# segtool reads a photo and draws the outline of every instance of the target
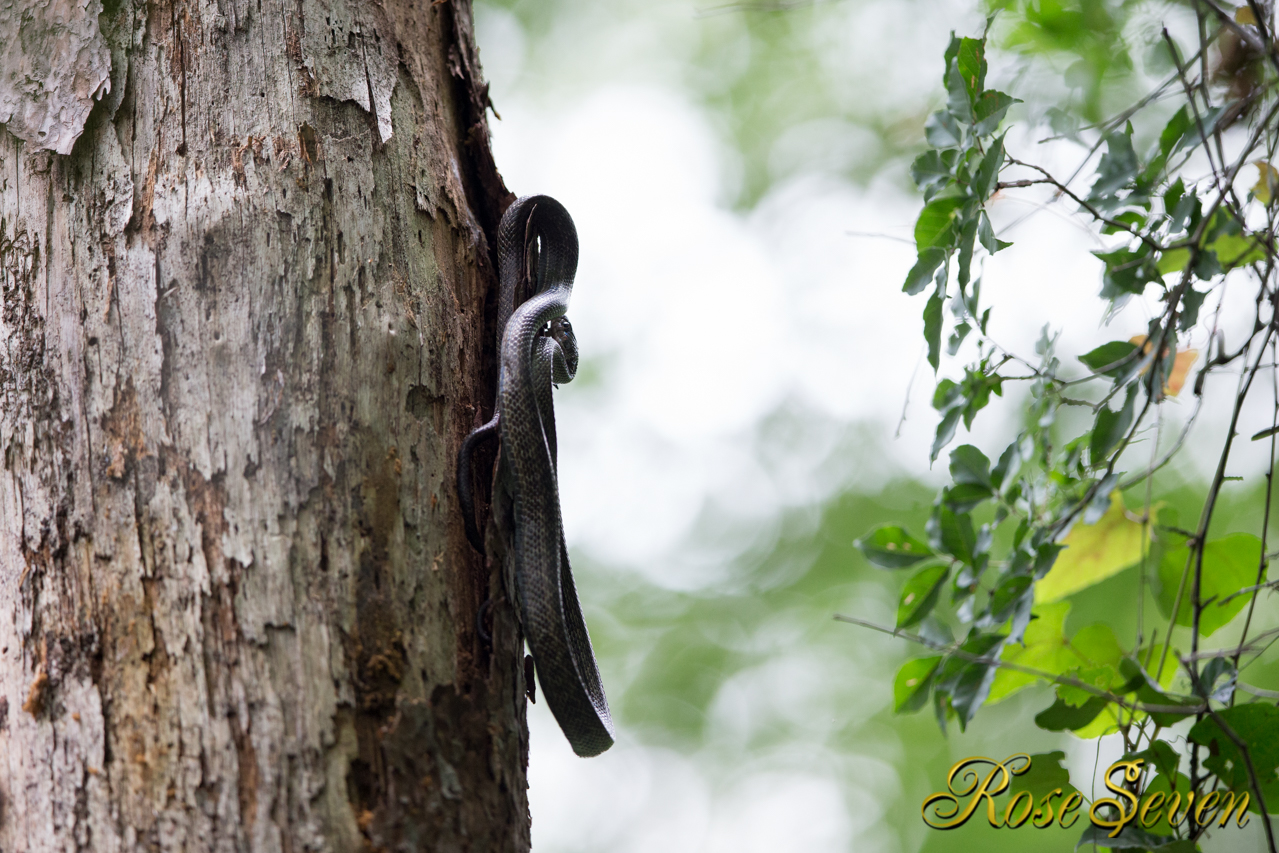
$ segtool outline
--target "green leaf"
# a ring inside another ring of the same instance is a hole
[[[950,40],[944,54],[944,66],[947,73],[953,62],[958,55],[962,42],[961,38],[957,37],[952,29],[950,36]],[[943,75],[943,84],[945,81],[945,72]]]
[[[911,165],[910,174],[917,187],[928,196],[930,190],[939,189],[952,179],[952,169],[946,164],[939,151],[931,150],[918,156]]]
[[[939,110],[930,115],[925,124],[925,136],[929,145],[938,149],[953,149],[960,148],[962,144],[962,132],[954,116],[945,110]]]
[[[911,577],[902,589],[897,612],[896,629],[901,630],[912,626],[921,621],[931,612],[937,601],[943,584],[949,574],[949,568],[945,565],[940,564],[926,566]]]
[[[1003,377],[994,372],[985,373],[986,365],[982,365],[975,369],[966,366],[962,385],[956,386],[955,397],[951,403],[957,406],[962,405],[965,427],[971,429],[972,420],[978,412],[988,404],[991,394],[1002,395]]]
[[[994,490],[989,469],[989,460],[976,448],[970,445],[963,445],[952,452],[950,456],[950,471],[956,485],[946,490],[944,501],[955,512],[967,512],[985,500],[993,496]]]
[[[967,286],[971,278],[971,264],[977,235],[978,217],[974,216],[969,216],[961,222],[955,222],[959,229],[959,249],[957,271],[957,281],[961,291]]]
[[[1019,439],[1009,444],[1003,452],[991,473],[991,482],[998,488],[1003,488],[1005,483],[1010,483],[1020,469],[1022,462]]]
[[[1078,358],[1093,372],[1113,377],[1117,377],[1126,373],[1135,373],[1142,360],[1139,356],[1134,355],[1139,347],[1128,341],[1112,341],[1096,348]]]
[[[1225,704],[1231,703],[1237,682],[1237,672],[1233,663],[1228,658],[1216,657],[1206,662],[1199,674],[1198,685],[1204,692],[1194,691],[1203,698],[1207,698]]]
[[[1168,742],[1161,740],[1154,740],[1147,749],[1134,753],[1129,757],[1143,759],[1156,768],[1158,772],[1166,777],[1171,778],[1176,774],[1180,764],[1180,757],[1176,751]]]
[[[1060,788],[1063,799],[1077,790],[1070,782],[1068,770],[1060,765],[1066,754],[1060,750],[1050,752],[1030,755],[1031,765],[1021,774],[1013,777],[1009,792],[1012,797],[1024,790],[1031,794],[1034,801],[1038,802],[1045,796]]]
[[[1178,324],[1179,331],[1185,331],[1193,327],[1197,322],[1200,309],[1207,295],[1192,288],[1187,288],[1182,297],[1181,304],[1181,312]]]
[[[992,255],[1012,245],[1010,241],[1003,241],[996,238],[991,223],[986,213],[983,209],[979,214],[978,239],[982,246]]]
[[[1004,135],[993,141],[980,163],[973,178],[972,185],[973,193],[979,200],[984,201],[992,195],[996,188],[1000,170],[1005,160],[1004,145]]]
[[[945,489],[943,495],[943,503],[956,513],[967,513],[981,503],[993,496],[993,490],[989,486],[973,483],[965,483],[956,485]]]
[[[1248,235],[1227,233],[1218,237],[1205,248],[1215,253],[1219,264],[1223,271],[1265,259],[1265,251],[1258,243],[1256,239]]]
[[[1095,525],[1076,524],[1062,542],[1065,548],[1048,573],[1036,584],[1036,602],[1043,603],[1059,600],[1108,578],[1140,562],[1145,531],[1140,523],[1129,519],[1126,515],[1121,494],[1114,493],[1110,508]]]
[[[1159,145],[1162,156],[1165,161],[1183,148],[1186,142],[1186,135],[1194,126],[1194,122],[1189,114],[1186,106],[1182,106],[1169,121],[1161,133]]]
[[[912,537],[902,527],[891,525],[882,525],[853,543],[860,550],[869,562],[881,568],[893,569],[910,567],[935,555],[926,544]]]
[[[972,105],[960,71],[956,65],[952,65],[946,74],[946,87],[948,95],[947,104],[947,112],[960,122],[970,126],[973,122]]]
[[[992,486],[989,459],[977,448],[971,445],[962,445],[951,452],[949,469],[954,482],[958,484],[975,484],[987,486]]]
[[[1252,534],[1236,533],[1207,543],[1204,548],[1200,590],[1201,601],[1205,603],[1201,613],[1199,628],[1202,636],[1208,636],[1232,620],[1253,596],[1252,592],[1237,596],[1222,604],[1221,600],[1243,588],[1255,585],[1261,561],[1261,540]],[[1191,551],[1183,545],[1166,552],[1159,565],[1157,602],[1165,617],[1171,617],[1173,604]],[[1193,620],[1191,600],[1194,566],[1191,562],[1176,619],[1176,625],[1190,626]]]
[[[914,295],[920,292],[933,280],[934,274],[946,259],[946,251],[939,247],[931,247],[920,252],[916,263],[908,275],[902,290],[909,295]]]
[[[1190,250],[1186,248],[1176,248],[1164,252],[1156,263],[1156,268],[1160,275],[1164,276],[1173,273],[1179,273],[1184,269],[1190,258]]]
[[[1168,689],[1176,678],[1180,653],[1175,647],[1168,650],[1167,661],[1157,683],[1152,672],[1145,671],[1143,662],[1149,660],[1154,671],[1158,671],[1159,661],[1164,659],[1164,645],[1160,643],[1138,649],[1130,655],[1126,655],[1120,663],[1120,674],[1129,681],[1124,692],[1131,692],[1139,689],[1142,685],[1147,683],[1155,689],[1162,692]]]
[[[941,450],[953,437],[963,412],[962,408],[954,408],[946,411],[938,425],[933,443],[930,450],[930,462],[935,461]]]
[[[963,81],[967,101],[971,104],[975,103],[977,98],[984,88],[987,65],[985,57],[985,39],[962,38],[955,59],[955,66]]]
[[[935,389],[932,404],[933,408],[943,412],[955,407],[962,400],[963,390],[959,384],[949,379],[941,379]]]
[[[1113,411],[1107,406],[1098,411],[1089,446],[1092,466],[1100,466],[1114,449],[1122,442],[1132,422],[1134,410],[1137,385],[1130,385],[1124,404],[1119,411]]]
[[[1194,275],[1201,280],[1207,281],[1221,274],[1223,270],[1215,251],[1207,250],[1198,253],[1193,270]]]
[[[1067,601],[1052,604],[1036,606],[1032,612],[1033,617],[1025,630],[1021,644],[1011,642],[1004,646],[1001,660],[1028,667],[1057,675],[1082,662],[1070,649],[1063,630],[1065,618],[1071,606]],[[996,702],[1040,680],[1038,676],[1005,668],[996,675],[989,696],[989,702]]]
[[[925,339],[928,347],[928,360],[935,372],[938,368],[939,362],[943,300],[938,293],[934,292],[929,298],[925,305],[923,313]]]
[[[1171,217],[1173,212],[1182,201],[1185,194],[1185,186],[1182,178],[1178,177],[1168,188],[1164,193],[1162,197],[1165,214]]]
[[[957,513],[942,505],[935,508],[927,524],[929,540],[933,547],[966,563],[973,564],[976,539],[970,515],[963,513]]]
[[[974,107],[974,116],[976,120],[974,131],[978,136],[987,136],[994,133],[1002,122],[1009,107],[1022,101],[1001,92],[993,90],[985,90],[979,97]]]
[[[1058,699],[1048,708],[1036,715],[1034,721],[1039,728],[1049,731],[1064,731],[1081,729],[1090,724],[1106,707],[1108,700],[1103,697],[1093,697],[1081,706],[1076,707]]]
[[[998,658],[1000,646],[1006,638],[1002,635],[980,633],[975,628],[960,649],[966,656],[950,655],[943,663],[936,677],[939,688],[944,688],[950,697],[950,704],[960,723],[961,729],[965,729],[981,705],[985,702],[996,672],[996,664],[976,661],[970,658]]]
[[[965,200],[957,197],[938,197],[926,204],[918,217],[914,234],[917,246],[920,251],[936,246],[951,247],[955,240],[954,222]]]
[[[1098,202],[1106,202],[1114,198],[1115,193],[1132,183],[1139,172],[1139,165],[1131,140],[1132,128],[1130,123],[1124,132],[1112,132],[1105,137],[1107,151],[1102,157],[1097,170],[1097,178],[1090,192],[1089,199]],[[1107,208],[1112,205],[1104,204]]]
[[[1087,668],[1077,668],[1066,671],[1063,675],[1073,678],[1095,689],[1091,690],[1085,687],[1067,683],[1058,683],[1056,691],[1059,700],[1073,707],[1080,707],[1097,696],[1096,690],[1109,691],[1121,677],[1111,665]]]
[[[1012,616],[1015,609],[1029,599],[1027,596],[1032,580],[1029,576],[1022,575],[1007,578],[1000,583],[991,594],[988,610],[991,616],[991,624],[1001,624]]]
[[[1279,762],[1279,707],[1268,703],[1259,702],[1220,709],[1216,714],[1245,743],[1257,774],[1259,783],[1268,806],[1279,801],[1279,778],[1276,773]],[[1211,755],[1202,762],[1205,768],[1215,773],[1232,790],[1237,792],[1250,791],[1250,780],[1243,754],[1214,718],[1209,716],[1202,719],[1193,726],[1187,736],[1190,741],[1209,748]],[[1249,810],[1257,811],[1254,793]]]
[[[1070,640],[1071,649],[1090,667],[1109,667],[1117,672],[1124,655],[1123,651],[1111,627],[1104,623],[1094,623],[1080,629]]]
[[[1149,250],[1144,246],[1138,251],[1124,249],[1108,252],[1092,252],[1106,264],[1103,280],[1102,298],[1112,299],[1127,294],[1141,294],[1147,284],[1160,278],[1157,268],[1150,261]]]
[[[893,686],[894,698],[894,713],[907,713],[919,710],[927,700],[937,666],[942,660],[941,655],[907,661],[896,673]]]
[[[1103,225],[1101,230],[1103,234],[1110,235],[1119,233],[1127,234],[1134,230],[1139,231],[1143,230],[1146,223],[1146,216],[1141,212],[1133,210],[1128,210],[1111,217],[1111,221]]]
[[[1193,192],[1186,193],[1183,180],[1179,177],[1165,193],[1164,198],[1164,204],[1165,212],[1169,218],[1168,234],[1175,234],[1181,232],[1189,222],[1197,221],[1200,215],[1200,205],[1197,195]]]

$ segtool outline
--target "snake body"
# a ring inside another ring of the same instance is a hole
[[[576,754],[593,757],[614,743],[611,716],[575,588],[564,540],[557,484],[557,447],[551,386],[572,380],[578,362],[576,342],[565,314],[578,261],[578,241],[574,223],[562,204],[547,196],[527,196],[510,205],[499,226],[499,390],[493,418],[467,436],[458,455],[458,492],[470,541],[482,553],[484,545],[475,521],[470,456],[481,441],[499,435],[502,461],[514,509],[513,557],[520,618],[545,699]],[[517,297],[532,289],[531,294],[516,306]]]

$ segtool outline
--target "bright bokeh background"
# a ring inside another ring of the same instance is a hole
[[[921,298],[906,297],[899,286],[915,257],[911,237],[920,202],[906,175],[928,113],[941,102],[941,57],[951,31],[976,36],[985,24],[976,3],[957,0],[860,0],[715,6],[716,0],[476,0],[480,55],[500,119],[492,122],[497,162],[514,192],[554,194],[575,217],[583,250],[570,313],[584,358],[578,377],[557,394],[563,512],[578,583],[620,735],[612,751],[587,761],[575,758],[543,703],[531,708],[530,795],[536,853],[567,851],[865,851],[1071,849],[1079,832],[930,832],[919,819],[919,805],[958,757],[1064,749],[1076,781],[1113,759],[1116,745],[1039,732],[1030,718],[1052,701],[1048,690],[1031,690],[981,712],[968,732],[943,737],[931,715],[892,716],[891,677],[902,661],[920,653],[904,642],[832,620],[836,612],[892,624],[900,578],[867,567],[851,541],[879,522],[901,521],[920,531],[945,467],[928,468],[934,376],[923,358]],[[1086,252],[1102,244],[1058,207],[1008,198],[992,211],[1002,236],[1017,244],[987,264],[983,282],[995,339],[1029,355],[1047,317],[1069,353],[1144,331],[1151,307],[1136,303],[1103,328],[1098,265]],[[994,456],[1014,434],[1021,389],[1012,386],[970,440]],[[1225,427],[1211,394],[1201,423],[1208,443]],[[1041,161],[1058,155],[1014,134],[1009,148]],[[1016,96],[1019,68],[995,63],[991,74]],[[1239,475],[1265,470],[1256,448],[1244,448]],[[1208,849],[1255,849],[1256,837],[1246,832]],[[1089,593],[1104,597],[1125,589],[1122,577]]]

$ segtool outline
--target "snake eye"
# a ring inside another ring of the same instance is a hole
[[[550,321],[540,332],[540,336],[548,336],[561,340],[566,337],[571,337],[573,334],[572,326],[567,317],[560,317]]]

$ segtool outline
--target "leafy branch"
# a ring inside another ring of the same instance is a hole
[[[926,149],[909,170],[925,201],[914,230],[917,258],[902,287],[906,294],[926,296],[922,314],[927,360],[939,377],[932,402],[939,419],[929,455],[934,462],[1011,381],[1026,389],[1024,427],[995,459],[969,443],[949,451],[950,482],[937,496],[921,539],[893,524],[879,527],[856,542],[871,564],[908,572],[892,628],[841,615],[837,619],[892,634],[937,652],[904,663],[894,684],[896,710],[907,713],[930,702],[942,731],[952,719],[965,729],[981,708],[1035,683],[1052,685],[1056,701],[1035,718],[1040,727],[1089,737],[1118,732],[1128,753],[1161,752],[1159,774],[1175,787],[1180,760],[1159,736],[1170,724],[1193,719],[1188,738],[1190,790],[1211,784],[1247,786],[1265,823],[1268,849],[1277,853],[1265,803],[1279,804],[1279,745],[1279,710],[1271,701],[1238,702],[1239,690],[1265,701],[1279,692],[1238,682],[1244,654],[1266,655],[1276,631],[1253,632],[1258,596],[1279,584],[1266,579],[1279,408],[1279,290],[1275,282],[1279,172],[1272,164],[1279,141],[1279,61],[1270,6],[1252,1],[1232,11],[1212,0],[1191,0],[1199,43],[1184,52],[1164,27],[1153,39],[1173,71],[1117,114],[1047,136],[1057,147],[1077,142],[1083,155],[1068,179],[1013,151],[1001,125],[1018,99],[986,86],[988,38],[952,38],[943,56],[946,102],[925,122]],[[1158,306],[1140,334],[1064,359],[1050,323],[1044,326],[1033,356],[1016,353],[993,338],[981,291],[983,260],[1012,246],[1000,238],[990,211],[1005,197],[1050,190],[1048,205],[1065,205],[1106,243],[1093,254],[1102,265],[1100,300],[1109,323],[1136,299]],[[1096,76],[1084,85],[1081,118],[1097,111],[1104,76],[1125,54],[1126,5],[1114,0],[1086,33],[1066,9],[1005,0],[1006,44],[1036,57],[1073,56]],[[1192,530],[1183,530],[1158,500],[1158,474],[1189,447],[1209,381],[1235,376],[1229,424]],[[1273,385],[1273,425],[1255,436],[1271,442],[1260,533],[1212,534],[1242,418],[1258,388]],[[1064,621],[1074,593],[1128,570],[1140,573],[1136,636],[1126,645],[1102,622],[1068,634]],[[1231,348],[1220,325],[1227,285],[1253,293],[1251,326]],[[1183,426],[1164,435],[1164,409],[1188,388],[1194,405]],[[1244,613],[1237,643],[1206,649],[1204,640]],[[1246,165],[1258,168],[1258,182],[1245,191],[1239,179]],[[1149,441],[1149,457],[1133,471],[1134,447]],[[1192,694],[1178,696],[1169,685],[1184,674]],[[1047,111],[1068,126],[1069,105]],[[1203,829],[1189,822],[1181,832],[1193,842]],[[1187,342],[1200,334],[1206,339],[1203,356]],[[965,358],[942,375],[943,358]],[[1173,649],[1178,637],[1190,645],[1185,656]],[[1159,613],[1146,616],[1148,593]]]

